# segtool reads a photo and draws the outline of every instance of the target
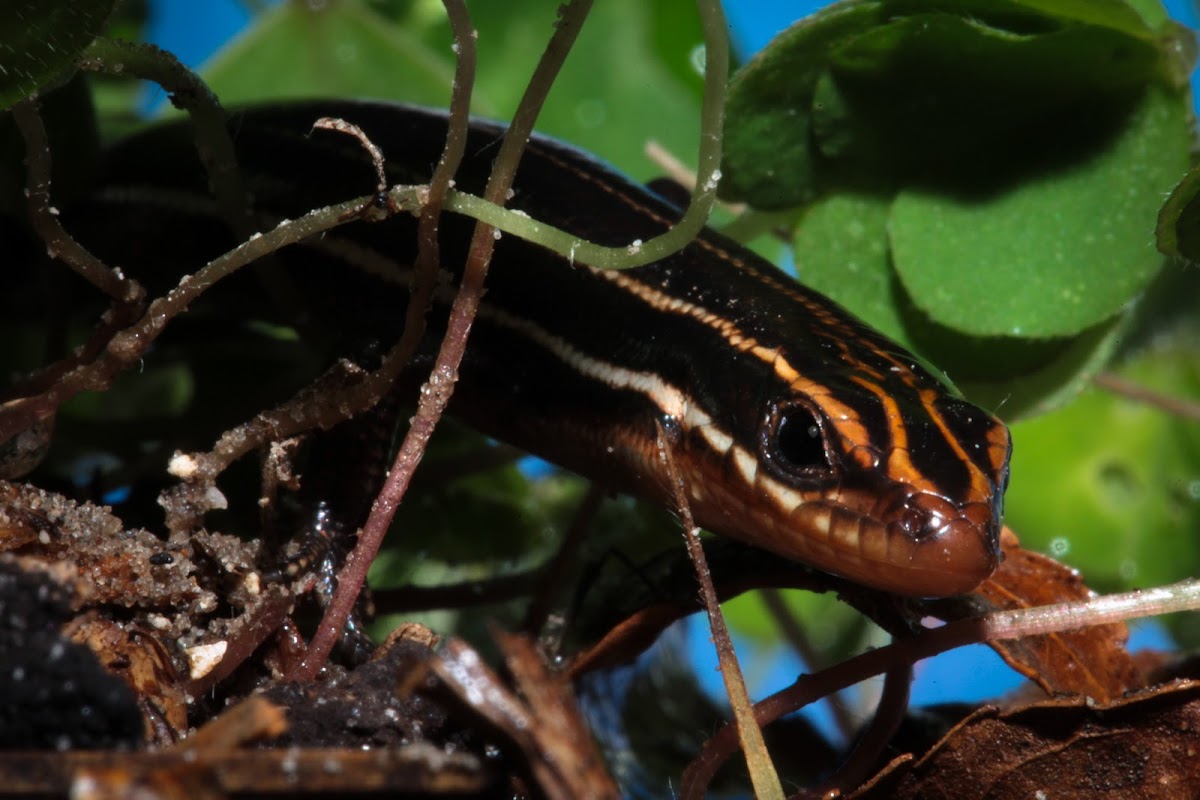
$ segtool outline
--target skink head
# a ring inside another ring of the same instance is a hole
[[[906,595],[943,596],[969,591],[989,576],[998,565],[998,542],[1011,441],[1001,421],[932,384],[920,387],[902,379],[886,389],[862,376],[853,376],[835,389],[771,400],[759,431],[759,455],[765,474],[755,476],[760,487],[780,511],[772,516],[773,547],[857,582]]]
[[[947,596],[969,592],[992,573],[999,562],[999,538],[1010,448],[1008,431],[997,418],[948,393],[928,373],[918,370],[898,377],[885,388],[859,373],[795,381],[791,392],[760,397],[753,405],[759,409],[751,437],[734,437],[729,447],[722,436],[701,430],[702,447],[721,452],[722,458],[691,458],[683,462],[691,465],[692,509],[699,523],[715,532],[743,540],[868,586],[909,596]]]

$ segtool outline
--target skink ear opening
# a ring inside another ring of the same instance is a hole
[[[763,422],[760,433],[760,453],[762,460],[774,472],[784,478],[794,480],[814,480],[828,478],[834,468],[820,415],[806,404],[799,401],[773,403]]]

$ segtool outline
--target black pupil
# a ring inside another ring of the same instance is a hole
[[[792,410],[780,419],[776,435],[776,454],[782,466],[793,468],[802,468],[823,467],[827,465],[824,443],[815,419],[809,414],[801,410]]]

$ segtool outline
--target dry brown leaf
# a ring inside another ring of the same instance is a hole
[[[257,740],[281,736],[287,729],[286,711],[260,695],[254,695],[229,708],[203,726],[185,741],[177,744],[175,749],[184,752],[233,750]]]
[[[520,748],[539,794],[551,800],[566,800],[583,797],[599,799],[620,797],[617,786],[606,772],[587,727],[580,716],[569,681],[565,676],[550,673],[532,644],[520,636],[500,633],[495,637],[505,657],[505,664],[524,696],[520,698],[463,640],[449,639],[433,663],[434,672],[476,714]]]
[[[1123,623],[1094,626],[1076,631],[1028,637],[1018,640],[989,643],[1012,668],[1036,683],[1049,694],[1080,694],[1098,701],[1110,701],[1144,685],[1144,680],[1125,647],[1129,632]],[[1006,526],[1001,539],[1005,559],[995,574],[976,590],[975,595],[993,609],[1017,609],[1088,599],[1092,594],[1077,571],[1069,568],[1049,557],[1023,549],[1014,534]]]
[[[89,647],[107,671],[125,681],[135,691],[146,728],[147,742],[159,745],[169,745],[186,735],[188,728],[187,698],[178,672],[166,646],[152,634],[133,625],[125,625],[102,619],[90,619],[75,627],[68,635],[71,640]]]
[[[1200,770],[1196,756],[1200,751],[1200,681],[1181,681],[1139,692],[1135,696],[1100,705],[1079,696],[1046,700],[1005,712],[987,706],[962,721],[922,758],[901,757],[850,797],[859,800],[937,798],[1011,800],[1045,797],[1068,797],[1077,800],[1181,799],[1200,797]]]

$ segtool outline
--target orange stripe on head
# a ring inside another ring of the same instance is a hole
[[[889,477],[923,491],[937,492],[937,486],[922,473],[912,461],[909,448],[908,431],[902,414],[893,396],[876,384],[858,375],[851,375],[851,380],[869,391],[879,399],[884,411],[886,422],[891,435],[891,445],[888,450],[887,467]]]
[[[956,456],[967,466],[970,477],[972,492],[978,496],[991,496],[993,488],[991,477],[983,473],[963,448],[958,438],[952,434],[942,414],[935,406],[939,393],[932,389],[926,389],[919,392],[918,396],[923,407]],[[995,426],[1003,437],[1003,443],[992,441],[996,431],[989,435],[989,458],[998,469],[1007,455],[1008,434],[1004,426]],[[1004,454],[999,461],[993,455],[998,446],[1003,448]]]

